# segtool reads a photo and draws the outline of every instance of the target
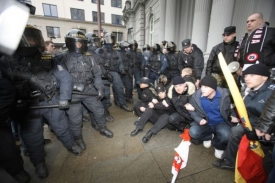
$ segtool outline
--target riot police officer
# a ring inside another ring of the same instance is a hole
[[[150,70],[149,69],[149,62],[151,55],[151,47],[147,44],[146,43],[143,47],[143,52],[142,56],[143,54],[141,69],[143,78],[144,77],[149,77]]]
[[[48,170],[45,163],[44,139],[43,134],[43,117],[47,120],[58,138],[69,151],[76,155],[80,155],[83,151],[75,142],[66,117],[64,110],[59,110],[68,108],[69,106],[68,102],[71,98],[72,82],[72,78],[61,63],[57,61],[53,61],[51,54],[41,54],[44,50],[45,47],[41,31],[31,25],[26,25],[26,27],[16,52],[12,57],[4,56],[0,62],[1,66],[0,66],[4,76],[12,81],[16,89],[17,95],[17,107],[16,114],[13,118],[14,121],[21,124],[23,141],[26,145],[31,161],[35,167],[35,172],[39,178],[43,178],[48,176]],[[50,105],[55,105],[59,103],[59,108],[53,108],[37,109],[41,106]],[[35,109],[29,110],[30,105],[36,106]]]
[[[112,81],[112,77],[109,73],[104,67],[104,62],[100,56],[103,52],[103,50],[101,47],[101,45],[100,38],[96,36],[96,34],[88,32],[85,36],[87,37],[88,43],[88,51],[96,57],[95,61],[96,61],[100,68],[102,76],[102,80],[104,85],[105,97],[101,100],[105,110],[105,117],[106,121],[111,122],[115,121],[114,120],[113,115],[112,117],[108,109],[110,102],[110,86],[113,80]],[[93,119],[90,121],[92,122],[92,126],[94,127],[98,124],[94,124],[95,120]]]
[[[104,86],[101,77],[101,72],[99,67],[95,60],[97,59],[94,55],[87,52],[87,39],[84,33],[77,29],[72,29],[68,31],[65,37],[65,41],[68,51],[57,58],[62,61],[72,76],[74,85],[77,86],[79,85],[84,86],[83,90],[78,93],[74,93],[72,96],[72,101],[81,101],[84,106],[92,113],[96,123],[98,124],[98,128],[95,128],[102,134],[109,138],[113,138],[113,133],[107,128],[105,118],[104,116],[105,114],[104,108],[100,100],[104,98]],[[82,132],[82,104],[72,105],[67,111],[67,114],[69,118],[70,125],[76,142],[82,149],[86,149],[86,145],[83,139]]]
[[[167,67],[167,60],[166,56],[162,53],[161,54],[161,49],[159,44],[156,43],[152,49],[152,53],[149,62],[149,67],[150,71],[149,78],[151,83],[154,84],[155,80],[157,80],[160,74],[164,72]]]
[[[167,82],[170,83],[172,79],[173,78],[180,75],[180,72],[178,68],[178,59],[179,53],[180,52],[176,51],[176,44],[174,42],[170,42],[168,45],[167,49],[168,53],[166,55],[168,63],[168,67],[167,68],[164,72],[164,76],[165,74],[168,80]]]
[[[141,90],[138,84],[137,83],[141,78],[142,77],[141,73],[141,69],[143,58],[142,54],[140,49],[138,49],[138,45],[137,41],[134,40],[132,44],[131,42],[130,49],[130,68],[134,77],[135,83],[135,87],[137,88],[138,98],[141,98]]]
[[[110,33],[105,32],[104,37],[104,43],[103,47],[104,53],[102,54],[101,55],[104,62],[104,68],[111,74],[113,79],[112,84],[113,90],[117,98],[116,104],[120,106],[120,108],[124,110],[129,112],[134,111],[126,105],[126,100],[124,92],[124,87],[121,79],[120,74],[125,74],[125,70],[120,53],[115,49],[113,49],[113,47],[115,43],[115,39],[111,37]]]

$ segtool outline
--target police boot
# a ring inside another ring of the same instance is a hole
[[[82,150],[86,149],[86,146],[84,140],[83,142],[83,138],[81,134],[80,136],[75,136],[74,138],[77,145],[81,148],[82,148]]]
[[[69,151],[74,154],[74,155],[79,156],[81,155],[83,150],[80,146],[75,143],[69,148],[67,148],[68,150]]]
[[[26,183],[30,181],[31,177],[28,172],[27,172],[24,170],[21,171],[12,177],[15,179],[20,183]]]
[[[128,112],[132,112],[133,110],[134,109],[130,109],[127,105],[123,104],[125,105],[120,105],[120,108]]]
[[[36,175],[40,178],[44,178],[48,176],[49,173],[45,162],[42,162],[38,163],[35,167],[35,171]]]
[[[86,114],[85,112],[82,116],[82,121],[84,122],[88,122],[90,120],[90,116],[88,112]]]
[[[100,134],[101,134],[109,138],[112,138],[113,136],[113,132],[106,128],[108,127],[105,126],[101,126],[99,129]]]
[[[107,122],[113,122],[114,120],[114,119],[110,114],[106,114],[105,119]]]
[[[130,103],[131,105],[133,102],[134,101],[130,98],[126,98],[126,102]]]
[[[143,143],[147,143],[149,141],[153,134],[152,131],[149,130],[146,134],[142,139]]]
[[[91,122],[92,128],[93,128],[97,131],[99,131],[99,127],[97,123],[95,122]]]

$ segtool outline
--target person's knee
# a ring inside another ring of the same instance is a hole
[[[177,122],[177,118],[175,114],[172,114],[170,115],[168,121],[169,119],[169,123],[174,124],[178,123]]]
[[[195,126],[191,126],[189,130],[189,136],[190,134],[191,138],[198,139],[200,136],[200,134],[197,127]]]
[[[241,138],[244,134],[244,128],[240,125],[232,127],[229,134],[230,138]]]

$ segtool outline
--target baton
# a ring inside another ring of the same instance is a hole
[[[30,106],[29,109],[38,109],[53,108],[57,108],[61,105],[55,104],[57,105],[50,105],[36,106]],[[77,104],[81,103],[80,99],[79,101],[74,101],[69,103],[70,105]]]

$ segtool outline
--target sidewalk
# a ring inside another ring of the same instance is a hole
[[[101,135],[91,127],[90,122],[83,123],[83,134],[87,147],[81,156],[77,157],[67,151],[52,133],[45,126],[45,138],[51,139],[51,143],[45,145],[45,149],[47,153],[46,161],[50,174],[46,179],[39,179],[34,172],[34,168],[30,162],[28,157],[24,157],[25,169],[30,173],[32,178],[31,183],[125,183],[166,183],[172,180],[171,169],[175,151],[174,150],[181,142],[180,134],[176,132],[164,129],[155,136],[152,137],[148,143],[144,144],[141,140],[152,125],[151,123],[147,123],[144,130],[134,137],[130,136],[131,131],[135,129],[134,122],[137,118],[133,113],[124,111],[113,104],[110,108],[110,112],[115,118],[114,123],[108,123],[108,128],[114,132],[114,137],[110,139]],[[213,167],[211,162],[215,160],[213,147],[207,149],[200,145],[195,145],[191,144],[190,149],[187,167],[181,170],[176,181],[178,183],[234,183],[234,172],[227,170],[220,170]]]

